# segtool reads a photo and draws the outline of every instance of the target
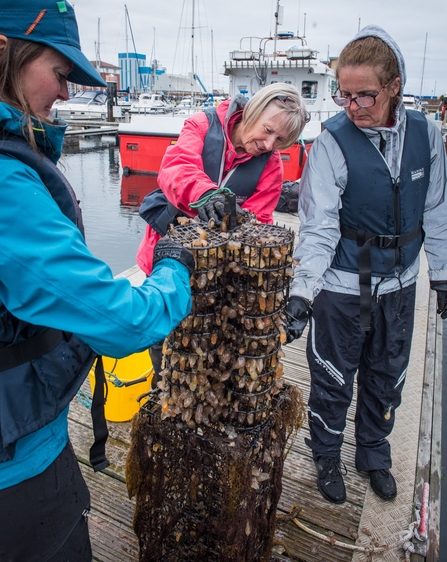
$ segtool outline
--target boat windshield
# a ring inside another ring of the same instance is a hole
[[[74,104],[90,104],[88,103],[97,104],[105,104],[107,101],[107,96],[101,92],[89,91],[84,91],[78,93],[72,98],[67,103]]]

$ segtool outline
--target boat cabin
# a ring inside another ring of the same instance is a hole
[[[317,56],[318,52],[308,47],[304,39],[291,33],[284,33],[262,39],[250,37],[241,41],[240,49],[231,52],[229,62],[224,62],[224,75],[229,76],[229,96],[233,97],[238,94],[242,94],[249,99],[259,90],[263,87],[276,82],[282,82],[290,84],[296,87],[303,97],[307,109],[311,115],[311,122],[307,124],[303,133],[303,142],[312,142],[321,131],[321,123],[325,120],[339,112],[340,108],[334,103],[331,97],[335,92],[337,86],[334,71],[325,63],[318,60]],[[255,40],[259,40],[259,46],[255,49],[254,44]]]

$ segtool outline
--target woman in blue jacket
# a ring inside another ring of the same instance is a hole
[[[194,264],[192,254],[177,244],[162,238],[155,250],[154,273],[139,287],[132,287],[127,279],[114,279],[110,268],[91,254],[84,240],[81,214],[74,192],[55,165],[60,157],[66,123],[50,121],[51,108],[56,99],[68,99],[67,80],[89,86],[106,85],[80,50],[77,24],[72,6],[65,1],[41,0],[4,0],[0,9],[0,400],[0,559],[11,561],[90,561],[92,557],[86,517],[89,507],[89,495],[68,438],[67,419],[69,402],[76,394],[98,354],[120,357],[143,350],[163,339],[191,310],[190,277]],[[103,453],[104,442],[91,451],[91,461],[96,471],[108,465]]]

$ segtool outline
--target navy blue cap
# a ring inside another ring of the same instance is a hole
[[[0,0],[0,33],[10,38],[16,38],[41,43],[51,47],[63,55],[73,63],[73,69],[66,78],[70,81],[81,85],[106,87],[107,85],[93,66],[81,51],[78,28],[73,7],[67,1],[45,0]]]

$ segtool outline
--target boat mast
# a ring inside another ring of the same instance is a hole
[[[127,7],[128,6],[124,5],[125,9],[125,33],[126,55],[126,85],[130,93],[130,79],[129,75],[130,67],[129,55],[128,46],[128,24],[127,17],[128,19],[127,11]]]
[[[275,19],[275,25],[274,40],[273,59],[276,60],[277,53],[276,46],[277,48],[278,26],[283,24],[283,14],[284,10],[283,6],[279,6],[279,0],[277,0],[277,5],[275,15],[274,13]]]
[[[213,72],[214,74],[213,67],[213,31],[211,28],[211,87],[211,94],[213,97],[214,93],[214,87]]]
[[[191,44],[192,67],[192,76],[191,89],[192,87],[191,96],[191,107],[195,106],[194,105],[194,88],[195,78],[194,55],[194,28],[195,4],[195,0],[192,0],[192,17],[191,34],[192,32],[191,39],[192,39]]]
[[[100,53],[100,18],[98,18],[98,39],[96,47],[96,69],[98,72],[99,74],[100,70],[100,60],[101,62]]]
[[[426,33],[425,43],[423,60],[422,71],[421,79],[420,92],[419,97],[421,101],[422,99],[422,94],[424,75],[425,67],[426,51],[427,47],[427,43],[428,33]]]
[[[127,15],[126,22],[126,47],[127,55],[128,57],[127,38],[127,25],[129,25],[135,56],[135,61],[136,79],[138,91],[142,91],[143,89],[142,79],[141,75],[139,71],[140,67],[139,57],[137,52],[132,28],[128,11],[125,4],[126,17]]]

